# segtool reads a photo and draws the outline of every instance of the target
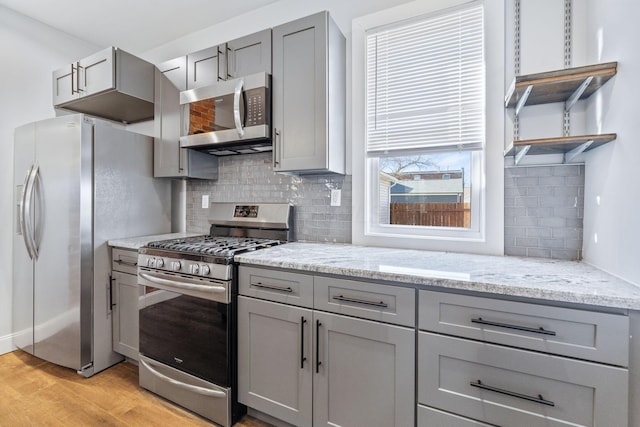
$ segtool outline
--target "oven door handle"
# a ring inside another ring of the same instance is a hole
[[[148,363],[141,359],[139,361],[148,371],[159,379],[181,388],[188,391],[212,397],[221,398],[225,398],[227,394],[223,391],[215,390],[189,384],[187,384],[169,377],[161,373],[156,370]]]
[[[227,288],[223,286],[216,286],[204,285],[190,284],[182,282],[166,279],[159,277],[143,272],[139,272],[139,276],[153,283],[163,285],[180,289],[198,291],[213,293],[226,293]]]

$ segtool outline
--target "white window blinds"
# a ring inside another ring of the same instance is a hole
[[[428,149],[439,150],[469,150],[482,149],[485,138],[485,88],[483,8],[482,4],[475,3],[471,6],[447,11],[443,14],[427,16],[411,22],[375,30],[367,34],[367,151],[369,155],[396,155]]]

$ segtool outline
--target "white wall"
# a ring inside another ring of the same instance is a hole
[[[640,198],[640,100],[640,86],[637,81],[640,74],[640,52],[637,44],[640,39],[640,27],[637,19],[640,15],[640,6],[635,0],[620,0],[613,2],[605,2],[598,0],[588,0],[588,12],[589,58],[592,63],[618,61],[618,73],[603,89],[590,98],[588,113],[588,132],[593,133],[617,133],[617,139],[613,142],[589,152],[586,156],[585,177],[584,247],[583,254],[585,262],[640,285]]]
[[[72,37],[0,6],[0,57],[2,61],[0,72],[0,198],[0,275],[0,354],[11,351],[11,289],[12,273],[13,209],[13,134],[16,127],[29,122],[55,116],[52,104],[52,89],[51,72],[67,63],[96,51],[97,47]]]

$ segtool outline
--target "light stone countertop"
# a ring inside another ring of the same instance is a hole
[[[370,279],[404,283],[427,289],[432,286],[502,295],[615,308],[640,310],[640,286],[623,280],[582,262],[578,262],[504,256],[492,256],[370,247],[341,244],[309,243],[295,242],[234,256],[235,260],[243,264],[298,270],[304,272],[340,275],[358,279]]]
[[[144,246],[148,243],[154,241],[188,237],[200,235],[203,233],[177,232],[179,233],[174,233],[154,235],[142,236],[128,238],[114,239],[108,241],[108,246],[136,250]]]

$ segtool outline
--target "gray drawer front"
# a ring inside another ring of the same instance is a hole
[[[479,297],[428,291],[419,291],[419,329],[496,343],[622,366],[628,366],[629,324],[627,316],[508,301]]]
[[[415,327],[415,290],[410,288],[334,278],[315,276],[314,281],[314,308],[320,310],[411,327]]]
[[[313,308],[313,276],[309,275],[244,266],[239,266],[239,294],[304,307]]]
[[[116,248],[112,248],[112,270],[137,275],[137,264],[138,252],[135,250],[131,250]]]
[[[434,427],[438,426],[455,427],[492,427],[491,425],[483,423],[463,417],[459,416],[421,405],[418,405],[417,414],[418,419],[417,426],[420,427]]]
[[[626,426],[628,413],[628,371],[624,369],[462,339],[423,332],[419,332],[418,399],[419,403],[489,423],[504,426],[546,427],[575,425],[594,426]],[[540,397],[554,406],[537,401]],[[503,392],[515,393],[519,396],[509,395]]]

